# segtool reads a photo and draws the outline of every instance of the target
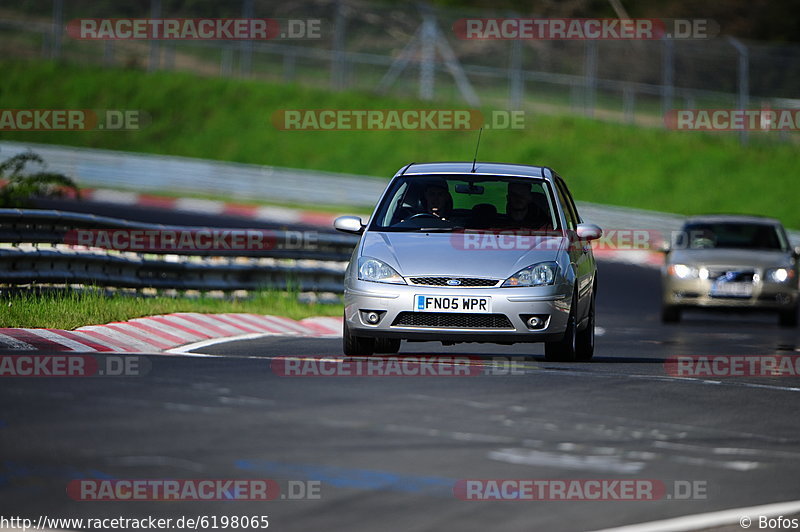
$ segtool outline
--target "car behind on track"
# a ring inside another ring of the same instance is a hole
[[[775,219],[753,216],[708,215],[689,218],[668,249],[662,275],[662,322],[679,322],[683,310],[690,308],[733,310],[766,310],[778,312],[780,325],[794,327],[798,325],[798,258],[800,250],[792,248],[783,226]]]

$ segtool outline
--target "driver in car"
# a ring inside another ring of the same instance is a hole
[[[424,192],[425,212],[433,215],[444,220],[449,215],[452,209],[453,200],[445,181],[436,181],[426,185]]]

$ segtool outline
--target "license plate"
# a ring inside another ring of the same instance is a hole
[[[713,297],[737,297],[748,298],[752,296],[753,290],[753,286],[751,283],[739,282],[718,282],[713,285],[710,294]]]
[[[447,296],[415,295],[414,306],[414,311],[419,312],[441,312],[464,313],[491,313],[491,297],[461,296]]]

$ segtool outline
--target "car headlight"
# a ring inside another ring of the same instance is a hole
[[[406,284],[405,280],[399,274],[395,269],[381,261],[373,258],[365,257],[360,257],[358,263],[358,278],[361,280],[386,283],[399,284]]]
[[[676,277],[680,279],[693,279],[699,277],[699,272],[698,268],[693,267],[682,264],[675,264],[669,266],[667,270],[669,274]]]
[[[783,283],[794,278],[795,274],[794,270],[789,268],[773,268],[765,271],[765,277],[769,282],[778,283]]]
[[[503,282],[502,287],[517,287],[536,286],[551,285],[554,283],[558,270],[558,266],[556,262],[542,262],[527,267],[520,270]]]

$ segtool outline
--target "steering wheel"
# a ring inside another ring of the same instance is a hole
[[[437,216],[433,214],[424,212],[422,213],[418,213],[411,216],[406,220],[411,220],[417,218],[426,217],[431,218],[442,219]]]

